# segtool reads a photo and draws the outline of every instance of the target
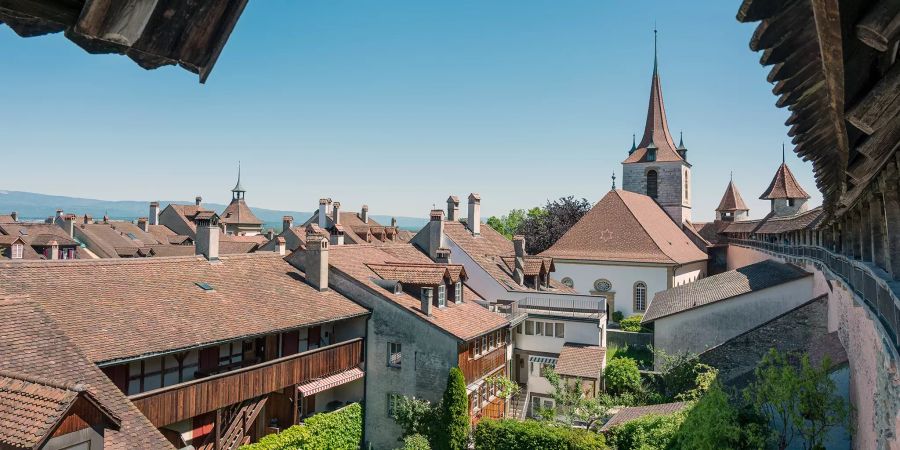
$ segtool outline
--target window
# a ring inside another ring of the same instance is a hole
[[[401,368],[402,358],[401,343],[388,342],[388,358],[387,365],[390,367]]]
[[[476,339],[474,342],[474,346],[475,350],[473,355],[478,356],[481,354],[482,350],[481,343],[481,339]]]
[[[16,244],[12,245],[12,253],[11,258],[14,259],[22,259],[23,257],[23,250],[24,246],[21,244]]]
[[[535,322],[535,334],[540,336],[544,335],[544,323],[542,322]]]
[[[569,277],[563,277],[561,281],[564,285],[570,288],[573,288],[574,286],[574,281]]]
[[[689,172],[685,170],[684,175],[684,198],[686,202],[689,198]]]
[[[647,287],[645,283],[641,281],[637,281],[634,286],[634,312],[640,312],[645,311],[647,306]]]
[[[555,337],[559,338],[563,338],[565,337],[564,332],[564,324],[562,323],[556,323],[555,326]]]
[[[602,292],[607,292],[611,290],[611,282],[606,279],[599,279],[594,282],[594,287],[595,291]]]
[[[398,405],[401,397],[399,394],[393,393],[387,393],[387,412],[390,417],[394,417],[397,405]]]
[[[462,301],[463,291],[462,284],[461,282],[457,282],[455,283],[454,292],[454,302],[457,303],[461,303]]]
[[[528,335],[534,335],[534,322],[529,320],[525,320],[525,334]]]
[[[493,333],[488,336],[488,340],[489,344],[488,348],[491,349],[495,348],[496,345],[495,336]]]
[[[793,207],[794,205],[794,199],[788,199],[788,205],[789,207]]]
[[[446,286],[442,284],[438,286],[438,308],[442,308],[446,306]]]
[[[516,332],[519,334],[523,334],[523,324],[521,323],[516,326]]]
[[[647,195],[652,198],[656,199],[658,196],[658,173],[654,170],[649,170],[646,175],[646,185]]]

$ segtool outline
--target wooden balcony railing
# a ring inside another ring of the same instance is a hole
[[[459,366],[463,373],[467,385],[489,374],[506,365],[507,349],[505,345],[495,349],[479,358],[473,359],[468,359],[468,352],[462,352],[459,356]]]
[[[261,364],[134,395],[128,397],[137,407],[157,428],[232,405],[292,386],[334,374],[361,365],[364,357],[364,341],[362,337],[265,362]]]

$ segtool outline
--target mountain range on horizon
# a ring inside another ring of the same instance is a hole
[[[148,215],[150,201],[125,200],[115,201],[52,195],[28,192],[0,190],[0,214],[7,214],[13,211],[17,212],[22,220],[41,220],[54,215],[57,209],[80,215],[88,214],[98,218],[106,215],[115,220],[134,220]],[[288,215],[293,216],[295,223],[302,223],[312,216],[312,212],[267,209],[252,207],[254,214],[264,222],[264,228],[273,228],[280,232],[283,216]],[[371,214],[375,220],[384,225],[390,224],[392,217],[396,217],[398,227],[409,230],[419,230],[428,220],[424,218]],[[221,212],[228,205],[215,203],[204,203],[205,207]],[[160,201],[161,209],[170,203],[179,204],[193,204],[188,201]]]

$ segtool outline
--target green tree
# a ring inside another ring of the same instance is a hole
[[[520,386],[509,378],[503,375],[497,375],[486,378],[485,382],[492,386],[497,386],[496,396],[504,401],[508,400],[519,393],[520,389]],[[506,413],[506,408],[504,408],[504,416]]]
[[[849,415],[848,408],[845,402],[837,393],[837,387],[829,375],[831,369],[830,362],[826,357],[820,368],[816,368],[810,364],[808,356],[804,355],[801,359],[801,365],[798,380],[798,410],[799,414],[794,423],[799,432],[803,436],[806,449],[824,449],[824,440],[827,435],[827,430],[836,425],[848,425],[847,421]]]
[[[441,411],[441,419],[433,445],[439,450],[462,450],[468,447],[470,424],[470,420],[465,380],[462,371],[457,367],[452,367],[449,373],[446,389],[443,396]]]
[[[404,396],[395,404],[393,418],[403,431],[401,436],[397,439],[402,439],[412,435],[419,435],[431,438],[435,435],[433,427],[439,422],[439,417],[441,412],[440,405],[435,405],[428,401]]]
[[[487,224],[496,231],[502,234],[510,240],[513,236],[518,233],[518,230],[525,218],[526,214],[524,210],[520,209],[513,209],[506,215],[500,217],[492,216],[487,220]]]
[[[639,393],[642,389],[640,374],[636,361],[630,358],[618,357],[609,361],[604,372],[604,378],[607,392],[614,396],[629,393]]]
[[[680,448],[700,450],[733,449],[739,448],[741,431],[737,421],[737,413],[734,407],[730,404],[727,396],[717,383],[691,408],[677,434],[675,441]]]
[[[655,350],[654,354],[658,363],[659,375],[654,378],[653,385],[660,395],[663,401],[678,401],[695,400],[701,397],[711,386],[715,381],[718,375],[718,369],[700,362],[698,355],[686,352],[678,354],[670,355],[660,350]]]
[[[649,415],[625,423],[612,428],[607,434],[608,443],[614,448],[618,449],[653,450],[664,450],[669,449],[672,442],[684,419],[684,413],[676,413],[668,415]]]
[[[406,437],[403,441],[403,446],[398,450],[432,450],[428,439],[424,436],[420,434],[413,434]]]

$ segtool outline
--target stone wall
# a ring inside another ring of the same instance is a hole
[[[623,178],[622,185],[624,190],[647,195],[647,189],[646,174],[651,170],[655,170],[658,174],[658,191],[657,201],[670,216],[679,224],[686,220],[691,220],[691,204],[690,200],[691,188],[688,189],[688,195],[684,196],[684,177],[687,176],[690,184],[690,168],[681,162],[653,162],[651,163],[635,163],[623,164]]]
[[[788,199],[776,199],[772,201],[772,210],[776,216],[791,216],[808,210],[807,199],[793,199],[793,205],[790,204]]]

